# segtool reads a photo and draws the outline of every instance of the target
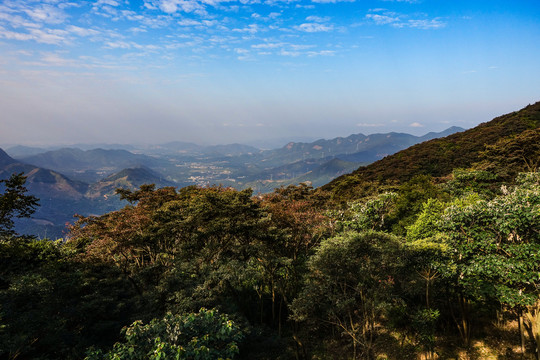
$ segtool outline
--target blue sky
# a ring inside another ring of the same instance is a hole
[[[328,138],[362,132],[366,134],[393,131],[421,134],[455,125],[467,128],[540,100],[540,3],[535,1],[351,0],[147,0],[132,1],[112,0],[79,1],[61,0],[2,0],[0,6],[0,144],[25,144],[30,145],[104,142],[113,143],[155,143],[178,140],[205,143],[255,142],[262,139]]]

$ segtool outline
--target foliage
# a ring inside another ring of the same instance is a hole
[[[0,195],[0,236],[15,235],[13,217],[17,218],[30,217],[35,211],[35,209],[38,205],[38,199],[34,196],[30,195],[26,195],[27,190],[24,185],[26,181],[26,177],[21,173],[19,174],[12,174],[9,179],[0,180],[0,188],[3,188],[3,194]]]
[[[441,188],[433,183],[433,179],[429,176],[422,175],[418,175],[400,186],[393,210],[389,215],[387,219],[387,226],[391,229],[394,234],[405,235],[407,226],[411,225],[422,210],[425,202],[431,199],[437,199],[445,201],[448,197]]]
[[[540,280],[538,276],[540,269],[540,199],[539,174],[535,173],[520,177],[521,183],[511,190],[503,189],[503,195],[490,201],[480,200],[466,207],[450,206],[443,217],[443,229],[447,234],[448,245],[453,249],[452,262],[444,276],[451,276],[456,285],[470,298],[491,300],[516,309],[526,309],[536,345],[540,346],[537,340],[540,333],[539,321],[540,317]]]
[[[436,337],[435,339],[436,324],[440,314],[439,310],[430,309],[424,309],[419,311],[413,316],[413,320],[412,325],[418,335],[419,341],[424,351],[426,351],[428,354],[427,358],[432,359],[434,358],[435,347]]]
[[[340,236],[328,239],[322,242],[320,247],[308,263],[309,271],[304,288],[298,298],[292,303],[293,319],[313,323],[328,324],[335,327],[352,341],[354,358],[361,354],[365,358],[373,358],[373,347],[377,332],[376,326],[386,309],[392,302],[392,294],[396,285],[394,280],[401,267],[400,258],[401,243],[398,238],[384,233],[371,231],[362,233],[348,232]],[[356,354],[359,347],[360,354]]]
[[[375,230],[380,231],[385,228],[385,221],[391,211],[395,205],[397,194],[393,192],[386,192],[376,196],[370,197],[362,201],[358,201],[352,202],[346,210],[339,212],[335,211],[330,214],[336,219],[336,228],[340,231],[356,231]]]
[[[442,218],[443,213],[446,206],[442,201],[431,198],[424,203],[422,211],[412,225],[406,227],[407,233],[407,239],[410,241],[415,241],[435,236],[438,232],[439,222]]]
[[[110,359],[120,360],[173,359],[199,360],[232,359],[239,353],[238,345],[245,336],[237,325],[224,314],[220,314],[214,309],[208,310],[203,308],[197,313],[192,313],[184,315],[173,315],[169,312],[161,319],[154,319],[145,325],[140,321],[135,322],[123,330],[125,340],[115,344],[112,350],[106,353],[96,350],[90,350],[86,358],[87,360]]]
[[[449,208],[444,217],[444,230],[447,231],[449,245],[455,249],[455,264],[458,282],[465,287],[471,296],[493,296],[512,306],[519,305],[529,305],[535,302],[537,297],[535,285],[538,277],[537,259],[540,249],[540,235],[538,225],[540,221],[540,194],[538,185],[521,185],[510,191],[506,190],[505,194],[490,201],[480,201],[462,208],[455,206]]]
[[[120,279],[114,269],[81,266],[76,260],[76,250],[58,241],[9,238],[0,241],[0,358],[32,358],[39,359],[60,358],[64,359],[81,358],[86,348],[92,344],[99,346],[109,343],[124,324],[134,306],[128,304],[134,295],[127,282]]]
[[[478,194],[487,200],[499,193],[498,188],[500,185],[499,177],[495,174],[484,170],[460,169],[454,169],[452,173],[451,179],[444,183],[443,188],[453,196],[458,197],[462,197],[472,193]]]
[[[508,181],[512,180],[520,172],[531,172],[538,171],[540,164],[540,128],[528,130],[514,136],[503,138],[493,144],[487,144],[485,150],[481,154],[481,161],[477,166],[484,169],[487,169],[497,174],[504,179]]]

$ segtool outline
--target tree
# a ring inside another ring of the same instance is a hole
[[[99,360],[103,359],[118,360],[176,359],[183,360],[199,360],[232,359],[239,353],[238,345],[242,340],[244,336],[240,328],[224,314],[220,314],[215,310],[208,310],[203,308],[197,313],[178,315],[167,314],[161,319],[155,319],[145,325],[140,321],[135,322],[124,330],[125,341],[116,343],[111,351],[104,354],[98,350],[90,350],[86,360]]]
[[[26,178],[22,173],[17,174],[12,174],[9,179],[0,180],[0,188],[3,188],[3,194],[0,195],[0,236],[11,236],[15,235],[13,218],[19,218],[30,217],[35,211],[35,209],[38,205],[38,199],[32,195],[26,195],[27,190],[25,186]]]
[[[511,192],[503,187],[503,195],[488,201],[480,200],[466,207],[450,206],[443,217],[443,229],[447,235],[447,243],[450,249],[452,262],[446,275],[452,277],[455,284],[469,299],[484,299],[501,304],[525,315],[526,325],[532,341],[535,345],[537,358],[540,351],[540,272],[540,173],[530,173],[517,179],[518,185]]]
[[[381,321],[384,310],[390,306],[396,278],[400,270],[402,247],[398,237],[380,232],[369,231],[363,233],[349,232],[322,242],[320,247],[308,263],[309,271],[303,291],[294,301],[292,307],[294,320],[310,322],[315,326],[331,325],[351,340],[353,347],[353,358],[357,359],[359,355],[366,359],[374,358],[373,348],[377,333],[376,324]]]
[[[369,197],[361,201],[356,201],[349,204],[348,208],[344,211],[335,211],[331,214],[336,220],[336,226],[339,231],[359,231],[372,230],[383,231],[385,228],[385,221],[395,205],[397,194],[393,192],[386,192],[378,195]]]

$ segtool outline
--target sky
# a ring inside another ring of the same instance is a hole
[[[0,144],[39,145],[85,143],[153,144],[174,141],[187,141],[202,144],[250,143],[302,139],[330,138],[358,133],[406,132],[417,135],[443,130],[451,126],[471,127],[540,100],[540,2],[536,0],[480,1],[464,0],[89,0],[0,0]]]

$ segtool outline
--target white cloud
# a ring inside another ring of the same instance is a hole
[[[356,124],[356,126],[361,127],[380,127],[384,126],[384,124],[374,123],[360,123]]]
[[[132,44],[127,42],[121,41],[118,41],[114,42],[106,42],[105,45],[107,48],[116,49],[128,49],[132,48]]]
[[[204,6],[196,0],[145,0],[145,6],[150,9],[159,9],[164,12],[168,14],[173,14],[177,12],[182,11],[188,13],[192,12],[201,13],[206,13]]]
[[[78,62],[72,59],[67,59],[61,56],[60,54],[56,53],[44,53],[42,57],[41,56],[41,61],[45,64],[43,65],[51,66],[55,66],[64,67],[68,66],[72,67],[77,66],[80,64]]]
[[[313,16],[310,16],[306,17],[307,22],[308,21],[315,22],[328,22],[331,18],[327,16],[325,17]]]
[[[178,20],[178,24],[182,26],[198,26],[202,25],[202,23],[198,21],[191,19],[184,19],[179,21]]]
[[[293,27],[297,30],[310,33],[319,32],[326,32],[334,30],[332,25],[328,25],[317,23],[303,23],[303,24]]]
[[[394,2],[401,2],[412,3],[410,4],[414,3],[418,3],[420,1],[418,0],[383,0],[381,1]]]
[[[312,0],[312,2],[317,3],[329,3],[346,2],[353,2],[356,0]]]
[[[65,43],[69,42],[68,35],[67,31],[55,29],[29,29],[29,33],[25,33],[10,31],[0,26],[0,38],[10,39],[14,40],[25,41],[31,40],[39,43],[50,44],[58,44]]]
[[[129,31],[136,34],[137,33],[146,33],[148,30],[145,29],[140,27],[132,27],[128,29],[130,30]]]
[[[309,57],[322,56],[331,56],[335,55],[335,51],[329,50],[323,50],[319,51],[311,51],[307,52],[307,56]]]
[[[295,50],[305,50],[310,49],[315,47],[315,45],[301,44],[289,44],[290,48],[294,49]]]
[[[392,25],[399,28],[406,27],[422,29],[436,29],[441,28],[446,26],[446,23],[443,22],[438,19],[434,19],[430,20],[408,20],[407,22],[403,23],[397,23]]]
[[[367,13],[366,18],[373,21],[378,25],[382,25],[394,23],[400,20],[398,19],[400,18],[386,15],[372,14],[368,14]]]
[[[232,30],[233,32],[237,32],[254,34],[258,32],[259,30],[259,28],[257,24],[251,24],[246,27],[242,28],[243,29],[237,28]]]
[[[84,37],[89,36],[95,36],[100,34],[100,32],[96,30],[92,29],[77,27],[79,26],[70,25],[66,27],[66,31],[75,35]]]
[[[302,54],[298,51],[292,51],[284,50],[282,49],[279,53],[279,55],[283,56],[296,57],[300,56]]]
[[[40,22],[50,24],[59,24],[65,21],[67,14],[62,10],[56,7],[50,5],[44,4],[39,7],[33,8],[27,8],[23,10],[33,21]]]
[[[438,29],[446,26],[446,23],[437,18],[431,19],[409,19],[409,15],[399,14],[381,9],[373,9],[364,17],[377,25],[389,25],[398,28],[402,28],[431,29]]]
[[[418,122],[414,122],[409,125],[410,127],[419,128],[423,127],[424,126],[420,123]]]
[[[99,6],[106,5],[113,6],[115,7],[119,5],[119,3],[117,1],[113,0],[99,0],[93,5],[95,6]]]
[[[240,54],[244,55],[249,53],[249,50],[241,48],[237,48],[233,50],[238,54]]]
[[[34,22],[32,22],[18,15],[9,14],[6,12],[0,12],[0,21],[4,21],[8,23],[9,23],[9,25],[15,28],[23,27],[30,28],[30,27],[37,28],[41,26],[41,25]]]
[[[263,43],[261,44],[257,44],[251,45],[252,48],[257,49],[273,49],[282,47],[286,44],[282,43]]]

